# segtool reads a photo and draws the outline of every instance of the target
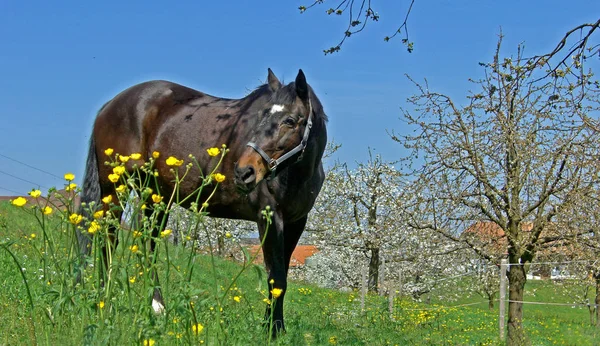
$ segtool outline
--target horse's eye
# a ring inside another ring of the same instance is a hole
[[[285,125],[291,127],[295,126],[296,122],[295,121],[293,118],[286,118],[282,123],[282,125]]]

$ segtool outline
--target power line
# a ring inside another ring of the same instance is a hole
[[[61,180],[63,180],[63,178],[52,173],[25,163],[13,158],[12,158],[0,153],[0,156],[20,164],[30,168],[41,172]]]
[[[1,173],[19,180],[26,182],[35,186],[41,187],[47,189],[49,188],[42,185],[36,183],[19,177],[6,172],[0,170],[0,174]]]
[[[19,195],[23,194],[20,192],[19,192],[9,189],[5,188],[0,186],[0,190],[9,191],[7,192],[15,193]]]

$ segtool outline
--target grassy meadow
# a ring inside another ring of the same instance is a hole
[[[72,241],[73,224],[67,221],[69,215],[56,212],[44,218],[5,202],[0,205],[0,345],[116,345],[186,345],[190,344],[265,345],[502,345],[498,337],[497,307],[490,311],[482,298],[473,297],[450,303],[432,301],[428,304],[414,302],[405,296],[396,299],[394,313],[390,317],[387,298],[368,294],[364,313],[360,308],[360,294],[356,292],[344,293],[299,282],[289,282],[285,308],[287,333],[276,340],[269,340],[262,325],[266,303],[277,304],[266,300],[269,288],[262,268],[195,253],[187,247],[173,245],[166,241],[160,244],[157,261],[148,260],[144,251],[143,237],[137,238],[128,231],[121,232],[120,245],[113,257],[109,282],[103,286],[99,281],[99,266],[92,261],[86,270],[84,284],[75,285],[72,277],[74,271]],[[587,308],[529,305],[525,309],[525,326],[532,345],[599,345],[600,331],[590,325]],[[567,302],[569,297],[556,295],[550,283],[532,281],[528,286],[527,301]],[[153,284],[149,268],[157,268],[166,304],[165,314],[155,314],[150,307]]]

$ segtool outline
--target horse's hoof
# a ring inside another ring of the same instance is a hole
[[[153,299],[152,302],[152,307],[155,313],[157,314],[161,314],[165,312],[165,309],[163,304],[155,299]]]

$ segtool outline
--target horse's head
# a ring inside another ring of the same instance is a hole
[[[265,103],[259,115],[260,119],[257,126],[254,130],[252,138],[240,157],[235,167],[235,181],[239,188],[245,191],[251,190],[268,175],[275,175],[282,166],[296,161],[302,154],[307,144],[313,119],[310,97],[310,89],[306,81],[304,73],[300,70],[294,82],[283,86],[269,68],[268,81],[269,88],[273,94],[269,102]]]

